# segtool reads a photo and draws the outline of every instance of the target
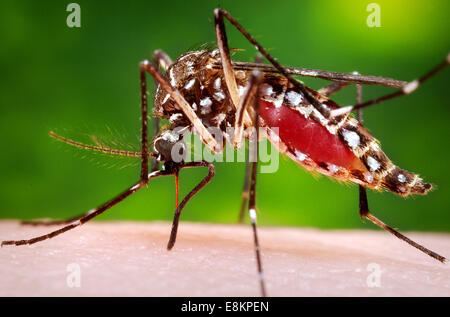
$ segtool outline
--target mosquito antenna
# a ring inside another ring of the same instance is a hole
[[[107,154],[124,156],[131,157],[141,157],[141,153],[139,152],[135,152],[116,149],[100,146],[95,146],[86,144],[66,138],[59,135],[50,130],[49,134],[51,137],[57,140],[61,141],[65,143],[79,148],[100,152]]]

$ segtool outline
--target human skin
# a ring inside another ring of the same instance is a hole
[[[171,223],[159,222],[91,222],[52,239],[29,246],[3,246],[0,250],[0,296],[260,296],[251,229],[248,225],[225,225],[181,222],[174,250],[167,251],[166,247]],[[385,232],[372,230],[322,230],[299,228],[264,227],[259,229],[265,280],[269,296],[450,296],[450,267],[427,256]],[[36,227],[22,226],[16,221],[0,221],[0,240],[29,238],[54,230],[59,227]],[[450,256],[450,234],[408,232],[408,236],[445,256]]]

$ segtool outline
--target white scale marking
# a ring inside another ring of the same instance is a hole
[[[327,124],[326,127],[329,133],[330,131],[330,134],[334,134],[332,135],[336,134],[336,133],[338,129],[339,128],[335,126],[331,126]]]
[[[273,100],[273,103],[276,108],[280,108],[282,106],[284,99],[284,94],[280,94],[277,98]]]
[[[341,115],[347,114],[353,110],[353,106],[345,106],[347,107],[342,107],[335,109],[330,112],[330,116],[333,117]]]
[[[371,175],[368,171],[367,173],[364,174],[364,176],[366,180],[368,183],[372,183],[373,179],[372,173]]]
[[[304,161],[307,157],[307,155],[297,150],[295,152],[296,158],[300,161]]]
[[[71,225],[73,225],[77,226],[81,225],[81,221],[79,220],[74,221]]]
[[[224,96],[223,92],[219,91],[219,92],[214,93],[213,97],[218,101],[220,101],[224,99],[225,99],[225,94]]]
[[[257,218],[256,214],[256,210],[252,208],[253,209],[249,209],[249,215],[252,221],[252,222],[256,222],[256,218]]]
[[[354,149],[359,146],[360,142],[360,136],[355,132],[344,129],[342,130],[344,138],[349,146],[353,149]]]
[[[222,113],[220,114],[219,114],[214,118],[216,121],[218,125],[220,125],[222,121],[226,118],[226,114]]]
[[[379,162],[375,159],[373,157],[369,156],[367,159],[367,163],[369,166],[371,172],[372,170],[372,172],[377,170],[381,167],[380,166]]]
[[[358,121],[355,119],[350,117],[347,122],[350,126],[355,127],[359,126],[358,125]]]
[[[399,174],[398,177],[399,182],[404,183],[406,182],[406,178],[403,174]]]
[[[410,185],[411,188],[413,188],[416,184],[418,181],[422,181],[423,180],[419,177],[417,176],[419,175],[415,175],[413,180]]]
[[[200,100],[200,106],[204,107],[208,107],[212,105],[212,102],[210,98],[209,97],[205,97],[205,98]]]
[[[322,125],[326,127],[328,127],[329,120],[324,117],[318,110],[314,108],[313,110],[314,114],[319,120]],[[330,133],[334,134],[332,131],[331,133],[332,129],[331,131],[329,129]]]
[[[337,173],[339,171],[339,167],[333,164],[329,164],[328,167],[329,170],[333,173]]]
[[[142,185],[139,184],[137,184],[130,188],[131,191],[133,191],[137,189]]]
[[[246,88],[243,86],[238,86],[239,94],[240,98],[241,97],[245,94]]]
[[[418,88],[419,84],[419,82],[418,80],[414,80],[414,81],[407,83],[402,89],[405,94],[409,94],[411,93]]]
[[[170,94],[167,94],[164,98],[162,102],[162,104],[166,103],[166,101],[170,98]]]
[[[314,109],[314,108],[311,104],[310,106],[304,107],[300,107],[299,106],[298,111],[306,117],[304,118],[308,118]]]
[[[290,105],[296,106],[300,104],[303,99],[303,96],[300,94],[294,91],[289,91],[286,96],[287,100],[292,104]]]
[[[173,68],[171,68],[169,72],[169,76],[171,80],[170,83],[173,88],[176,88],[176,81],[173,74]]]
[[[190,61],[186,63],[186,65],[188,69],[188,74],[192,74],[194,70],[193,68],[193,64],[195,64],[191,61]]]
[[[179,119],[183,116],[181,113],[174,113],[176,114],[172,114],[169,119],[170,122],[173,122]]]
[[[187,90],[193,87],[193,86],[195,82],[195,78],[193,79],[192,79],[183,87]]]
[[[214,87],[217,91],[218,90],[221,88],[221,79],[219,76],[214,82]]]

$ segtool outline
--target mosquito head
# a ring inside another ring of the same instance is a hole
[[[186,145],[183,139],[183,134],[180,133],[180,131],[170,130],[165,130],[158,135],[153,142],[154,144],[155,155],[158,161],[164,161],[183,162],[186,156]]]

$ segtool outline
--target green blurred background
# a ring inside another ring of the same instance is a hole
[[[127,133],[115,132],[110,137],[110,143],[117,137],[126,139],[121,144],[138,143],[139,119],[139,97],[138,63],[157,49],[164,49],[173,59],[197,44],[214,41],[213,8],[220,6],[228,10],[285,65],[385,76],[405,80],[412,80],[443,60],[450,49],[449,30],[450,1],[446,0],[375,1],[381,6],[381,28],[369,28],[366,24],[368,1],[77,1],[81,7],[81,28],[67,28],[66,23],[68,1],[2,1],[0,15],[0,106],[1,153],[0,158],[0,217],[25,219],[46,217],[61,218],[77,215],[102,203],[135,182],[139,175],[138,165],[126,168],[98,166],[105,160],[111,165],[110,159],[80,153],[48,137],[48,130],[108,134],[108,126]],[[402,168],[419,173],[428,181],[437,185],[437,189],[426,196],[404,199],[389,193],[368,193],[371,210],[387,223],[404,230],[450,231],[449,96],[450,68],[412,94],[365,110],[365,124],[380,141],[387,155]],[[323,228],[374,228],[369,224],[363,224],[358,215],[358,186],[342,184],[324,177],[315,177],[287,158],[282,158],[277,174],[259,174],[257,192],[259,223],[263,225],[308,226]],[[231,223],[236,221],[239,209],[244,168],[244,163],[216,163],[216,178],[183,210],[182,221],[220,222]],[[173,214],[174,196],[173,178],[152,180],[149,190],[142,190],[97,219],[102,220],[170,220]],[[247,49],[234,57],[248,62],[254,57],[254,50],[236,31],[228,27],[231,47]],[[182,192],[186,193],[206,172],[201,170],[183,170],[181,180]],[[355,101],[355,88],[350,87],[333,97],[339,104],[347,105]],[[392,91],[388,88],[366,87],[364,100]],[[324,81],[305,78],[303,82],[317,89],[324,85]]]

